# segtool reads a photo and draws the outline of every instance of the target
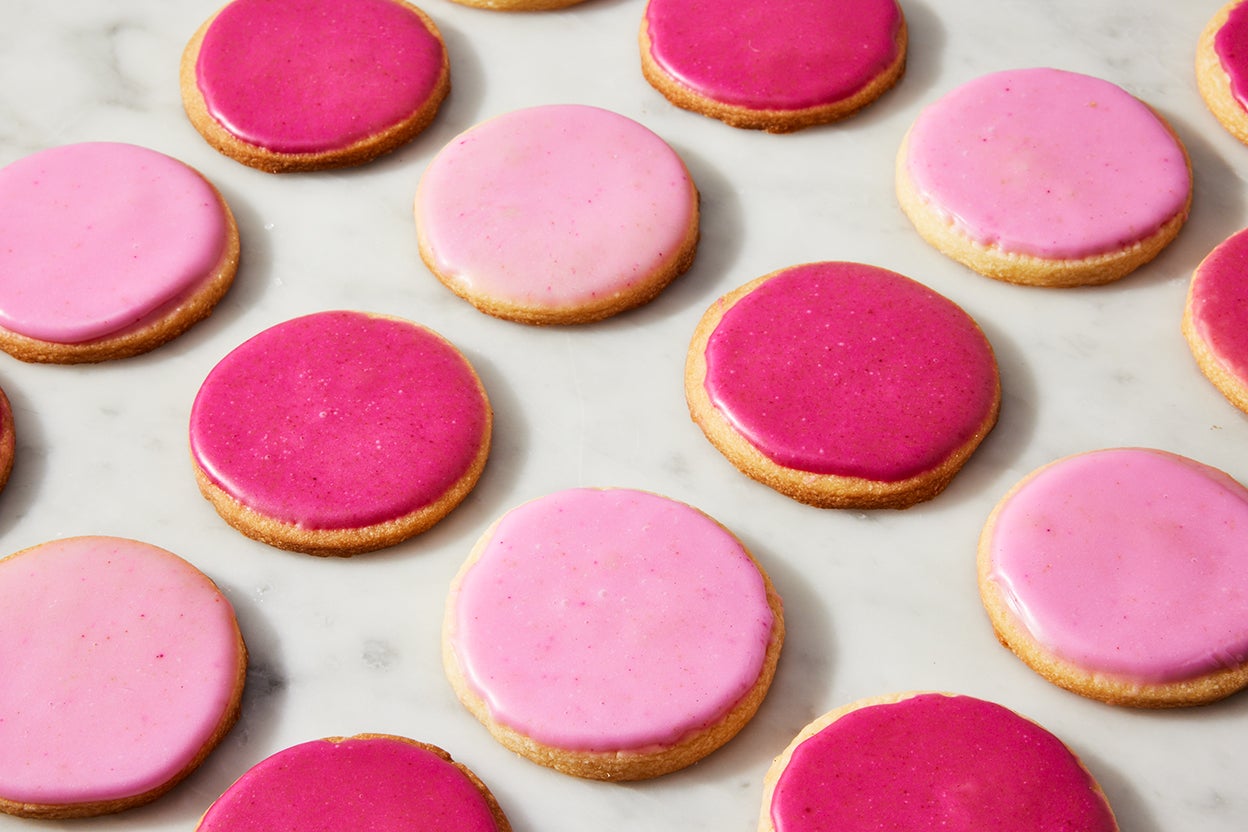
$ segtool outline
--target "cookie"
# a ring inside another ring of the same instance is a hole
[[[208,375],[194,400],[190,420],[190,445],[199,489],[228,523],[250,537],[280,548],[318,555],[351,555],[393,545],[433,526],[467,496],[481,475],[489,450],[493,415],[484,389],[471,365],[452,344],[430,330],[407,320],[350,311],[331,311],[302,316],[267,329],[230,352]]]
[[[0,388],[0,491],[6,486],[14,463],[16,452],[16,427],[11,404],[4,391]]]
[[[896,188],[901,207],[921,236],[936,249],[985,276],[1016,284],[1057,287],[1103,284],[1120,278],[1153,259],[1175,238],[1188,216],[1192,195],[1192,177],[1186,149],[1167,123],[1148,106],[1111,82],[1058,69],[1035,68],[989,73],[960,86],[923,109],[903,140],[896,164]]]
[[[934,497],[944,489],[996,423],[1001,395],[997,365],[991,346],[976,323],[958,305],[914,280],[878,267],[850,262],[820,262],[790,267],[756,279],[718,299],[701,318],[689,347],[684,385],[690,413],[712,444],[744,473],[779,492],[804,503],[827,508],[903,508]]]
[[[494,796],[476,774],[436,746],[394,735],[365,734],[319,739],[286,748],[250,768],[214,802],[201,818],[196,832],[258,832],[280,828],[322,832],[350,829],[418,830],[455,830],[459,832],[510,832],[511,827]]]
[[[979,540],[979,591],[998,638],[1041,676],[1070,691],[1111,704],[1155,708],[1197,705],[1225,697],[1248,685],[1248,539],[1234,530],[1248,528],[1248,490],[1218,469],[1168,452],[1144,448],[1115,448],[1070,456],[1044,466],[1018,483],[994,508]]]
[[[1248,229],[1236,233],[1214,248],[1197,267],[1190,282],[1181,324],[1181,329],[1202,372],[1229,401],[1248,414],[1248,259]]]
[[[437,26],[422,10],[402,0],[232,0],[201,26],[183,51],[180,76],[183,104],[190,121],[213,148],[243,164],[271,173],[329,169],[363,164],[410,141],[431,123],[450,88],[449,57]]]
[[[62,539],[25,549],[0,561],[0,763],[0,811],[32,818],[71,818],[116,812],[157,799],[197,767],[230,729],[238,716],[248,656],[231,606],[212,581],[180,557],[150,544],[119,538],[94,536]]]
[[[1206,105],[1225,129],[1242,142],[1248,143],[1248,43],[1248,7],[1240,0],[1232,0],[1217,11],[1201,33],[1197,46],[1195,67],[1198,89]]]
[[[1118,826],[1104,793],[1082,763],[1062,741],[1041,726],[1000,705],[968,696],[943,693],[911,692],[860,700],[832,711],[808,724],[771,766],[765,777],[759,832],[798,832],[830,828],[841,832],[937,829],[976,830],[1079,830],[1083,832],[1117,832]]]
[[[421,176],[414,205],[420,255],[435,277],[486,314],[528,324],[572,324],[599,320],[648,302],[693,263],[699,232],[698,192],[683,162],[670,146],[643,125],[611,111],[583,105],[549,105],[513,111],[483,122],[450,141]]]
[[[845,118],[873,101],[896,83],[904,71],[908,37],[906,23],[896,0],[749,0],[727,4],[706,0],[649,0],[645,8],[639,39],[643,74],[647,81],[676,106],[720,120],[732,126],[778,133],[788,132]]]
[[[234,281],[241,246],[233,215],[218,190],[194,169],[159,152],[130,144],[95,142],[58,146],[28,155],[0,169],[0,281],[0,349],[26,362],[82,363],[129,357],[160,347],[209,314]]]
[[[668,498],[629,489],[571,489],[533,500],[507,513],[483,534],[451,585],[443,628],[443,657],[448,678],[461,701],[504,746],[533,761],[570,775],[598,780],[637,780],[659,776],[692,764],[730,740],[756,712],[772,680],[784,636],[782,605],[766,574],[736,537],[701,511]]]
[[[583,0],[452,0],[460,5],[488,10],[509,12],[542,11],[547,11],[565,8],[583,2]]]

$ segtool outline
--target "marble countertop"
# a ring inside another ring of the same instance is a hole
[[[1102,784],[1125,831],[1242,830],[1248,813],[1248,765],[1243,754],[1248,694],[1198,709],[1150,713],[1104,706],[1050,686],[997,643],[977,597],[974,563],[977,535],[990,508],[1022,475],[1062,455],[1103,447],[1141,444],[1182,453],[1248,480],[1248,421],[1202,377],[1178,329],[1191,270],[1215,244],[1248,224],[1248,150],[1223,130],[1198,98],[1192,66],[1197,35],[1222,1],[1114,0],[902,0],[911,31],[908,68],[898,86],[852,120],[783,137],[744,131],[674,108],[641,77],[636,39],[641,0],[591,0],[557,13],[505,14],[423,0],[449,45],[454,89],[431,127],[409,145],[369,166],[329,173],[271,176],[235,164],[208,147],[182,114],[177,67],[185,41],[216,7],[215,0],[5,1],[0,5],[0,165],[50,145],[91,140],[127,141],[157,149],[197,167],[223,191],[242,227],[243,263],[236,284],[211,318],[147,356],[92,366],[35,366],[0,355],[0,383],[13,402],[19,433],[16,468],[0,502],[0,548],[6,553],[68,534],[114,534],[161,545],[194,562],[221,585],[235,606],[252,655],[241,721],[198,771],[163,799],[122,815],[59,824],[0,817],[0,829],[189,830],[214,798],[252,763],[305,739],[370,731],[402,734],[444,747],[488,782],[517,830],[753,830],[767,764],[810,719],[852,699],[903,690],[938,689],[990,698],[1038,721],[1072,746]],[[773,689],[756,717],[734,741],[690,769],[645,783],[581,782],[506,752],[458,703],[440,670],[439,629],[447,584],[484,526],[520,501],[572,486],[628,486],[656,491],[697,506],[730,526],[764,562],[785,601],[789,634]],[[981,323],[998,353],[1005,395],[1000,423],[944,495],[901,513],[821,510],[797,504],[736,473],[689,419],[682,391],[683,358],[695,323],[711,300],[748,280],[790,264],[829,259],[866,261],[919,279],[959,303]],[[205,375],[224,354],[252,334],[293,316],[334,307],[386,312],[422,322],[456,343],[479,370],[497,412],[493,453],[475,493],[434,530],[391,549],[343,561],[271,550],[226,527],[195,487],[185,440],[190,403]],[[1118,283],[1100,288],[1046,291],[1001,284],[973,274],[923,244],[895,204],[891,166],[900,139],[921,106],[959,83],[995,69],[1046,65],[1098,75],[1144,98],[1171,122],[1191,152],[1196,182],[1191,221],[1160,258]],[[519,107],[565,101],[600,105],[637,119],[665,138],[685,159],[702,193],[702,241],[694,267],[650,305],[597,325],[540,329],[487,318],[434,281],[418,257],[410,204],[422,169],[445,141],[486,117]]]

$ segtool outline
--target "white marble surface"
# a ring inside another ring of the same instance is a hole
[[[451,50],[453,92],[431,128],[402,150],[363,169],[271,177],[218,156],[191,128],[180,107],[177,70],[184,41],[215,8],[215,0],[0,0],[0,165],[49,145],[88,140],[129,140],[194,164],[221,188],[240,220],[244,259],[236,284],[212,318],[148,356],[92,367],[29,366],[0,355],[0,383],[14,402],[19,432],[17,468],[0,501],[0,547],[6,553],[59,536],[100,533],[137,537],[180,553],[219,581],[235,605],[253,656],[241,722],[198,772],[157,803],[116,816],[61,824],[0,817],[0,829],[189,830],[209,803],[252,763],[288,745],[326,735],[384,730],[439,744],[475,769],[494,790],[517,830],[752,830],[768,762],[810,718],[851,699],[905,689],[944,689],[993,699],[1037,720],[1071,744],[1103,784],[1124,830],[1230,832],[1246,826],[1248,694],[1195,710],[1155,713],[1111,708],[1050,687],[996,643],[976,595],[973,558],[978,530],[996,499],[1026,472],[1063,454],[1113,445],[1149,445],[1188,455],[1248,480],[1248,423],[1198,372],[1177,327],[1190,271],[1213,245],[1248,223],[1248,151],[1222,130],[1198,98],[1192,68],[1196,35],[1223,0],[904,0],[911,36],[909,67],[899,86],[853,120],[784,137],[739,131],[672,107],[640,77],[636,42],[641,0],[593,0],[557,13],[509,15],[423,0]],[[692,503],[731,526],[766,564],[786,602],[790,634],[771,693],[754,721],[733,742],[693,768],[655,781],[627,785],[584,782],[540,768],[501,749],[455,700],[439,668],[439,625],[446,585],[478,534],[495,517],[525,499],[568,486],[644,487]],[[718,295],[774,268],[820,258],[860,260],[900,271],[934,286],[977,317],[997,349],[1005,388],[1001,422],[953,485],[935,501],[901,513],[816,510],[793,503],[735,472],[688,419],[680,383],[686,343],[704,308]],[[321,560],[270,549],[227,528],[196,490],[186,450],[186,420],[197,386],[218,359],[249,335],[295,315],[333,307],[406,315],[457,342],[478,368],[496,407],[496,441],[483,480],[467,502],[433,531],[390,550],[349,560]],[[1171,121],[1188,146],[1196,172],[1196,199],[1189,224],[1161,258],[1114,286],[1048,292],[994,283],[944,259],[916,238],[892,196],[892,162],[899,139],[922,105],[963,80],[997,69],[1041,64],[1100,75],[1145,98]],[[685,158],[703,194],[702,244],[694,268],[648,307],[594,326],[540,330],[486,318],[433,281],[418,259],[410,205],[421,169],[446,140],[481,119],[520,106],[559,102],[596,103],[637,119],[667,139]]]

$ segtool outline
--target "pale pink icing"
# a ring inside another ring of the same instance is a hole
[[[333,740],[314,740],[279,751],[251,768],[211,805],[197,827],[198,832],[267,832],[278,829],[296,829],[305,832],[341,832],[345,830],[409,830],[415,832],[494,832],[498,827],[480,790],[461,770],[432,751],[395,737],[370,736]]]
[[[1241,106],[1248,106],[1248,4],[1240,2],[1230,9],[1227,19],[1214,36],[1214,49],[1222,68],[1228,76],[1232,93]]]
[[[1052,259],[1075,259],[1112,252],[1147,237],[1184,210],[1192,186],[1183,147],[1148,106],[1108,81],[1056,69],[1023,69],[988,74],[962,85],[922,111],[909,133],[905,169],[921,197],[974,241],[1010,252]]]
[[[652,494],[624,489],[576,489],[558,492],[520,506],[503,517],[453,595],[453,625],[448,636],[470,687],[485,700],[492,718],[543,744],[582,751],[644,750],[673,743],[720,720],[757,683],[774,623],[763,578],[739,542],[713,520],[687,505]]]
[[[753,0],[725,3],[714,0],[650,0],[644,13],[651,57],[667,74],[695,92],[718,102],[753,109],[795,110],[835,103],[854,95],[894,63],[898,56],[902,15],[895,0]]]
[[[138,796],[170,781],[191,762],[217,731],[239,684],[241,649],[232,607],[208,578],[182,559],[146,543],[107,537],[82,537],[49,542],[0,561],[0,785],[0,796],[10,801],[49,805],[89,803]]]
[[[1197,334],[1211,351],[1219,364],[1243,383],[1248,383],[1248,228],[1233,235],[1219,245],[1201,262],[1194,275],[1190,290],[1190,320]]]
[[[729,309],[711,335],[706,350],[707,372],[704,386],[711,402],[750,443],[775,463],[802,471],[896,482],[930,470],[980,432],[997,399],[997,367],[990,345],[974,321],[954,303],[923,285],[890,271],[858,263],[828,262],[792,267],[768,279]]]
[[[653,279],[656,271],[672,267],[696,220],[697,196],[681,158],[660,138],[637,122],[607,110],[581,105],[552,105],[513,111],[475,126],[449,143],[432,161],[421,178],[414,208],[423,251],[433,256],[438,274],[469,292],[530,307],[559,308],[605,299]]]
[[[196,66],[196,79],[210,114],[229,132],[251,144],[281,153],[315,153],[341,149],[380,132],[412,116],[437,88],[446,56],[441,38],[411,9],[396,0],[233,0],[211,21],[202,42]]]
[[[769,814],[777,832],[825,829],[849,832],[872,830],[1078,830],[1082,832],[1115,832],[1118,828],[1110,809],[1091,776],[1058,737],[1000,705],[965,696],[922,694],[895,703],[870,705],[844,715],[797,747],[775,786]]]
[[[81,343],[113,335],[144,322],[198,289],[215,272],[226,247],[227,223],[225,210],[212,186],[187,165],[155,151],[129,144],[98,142],[57,146],[25,157],[0,169],[0,204],[5,206],[0,222],[0,326],[31,338],[65,344]]]
[[[990,576],[1022,625],[1041,646],[1086,670],[1150,682],[1170,682],[1191,678],[1248,662],[1248,542],[1241,531],[1248,527],[1248,490],[1220,471],[1171,453],[1148,449],[1109,449],[1066,458],[1038,471],[1007,499],[996,518],[989,543]]]
[[[247,506],[270,517],[311,529],[359,528],[407,515],[437,500],[470,469],[484,441],[489,405],[471,366],[453,346],[429,330],[410,322],[346,311],[310,314],[272,327],[237,347],[210,372],[193,403],[189,437],[195,461],[215,484]]]

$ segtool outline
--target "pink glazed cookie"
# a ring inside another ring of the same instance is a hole
[[[991,346],[975,322],[959,306],[920,283],[879,267],[847,262],[822,262],[790,267],[759,278],[720,298],[705,312],[689,347],[684,383],[691,416],[714,446],[744,473],[786,495],[814,506],[844,508],[903,508],[931,498],[943,490],[996,423],[1001,394],[997,366]]]
[[[318,555],[351,555],[393,545],[431,527],[467,497],[483,470],[489,447],[493,415],[483,387],[470,364],[449,342],[424,327],[397,318],[334,310],[300,317],[265,330],[235,349],[214,368],[203,383],[190,412],[190,444],[199,488],[227,522],[248,536],[277,547]]]
[[[1233,135],[1242,142],[1248,143],[1248,6],[1241,0],[1232,0],[1218,10],[1202,32],[1198,41],[1195,66],[1198,88],[1207,106],[1221,124]]]
[[[419,183],[414,207],[420,254],[428,267],[447,287],[487,314],[528,324],[566,324],[596,321],[647,302],[691,265],[699,238],[698,192],[682,160],[661,138],[635,121],[603,109],[580,105],[552,105],[512,111],[473,127],[449,143],[428,166]]]
[[[1202,372],[1236,407],[1248,413],[1248,229],[1233,235],[1215,248],[1196,268],[1189,286],[1181,328]]]
[[[723,4],[714,0],[648,0],[640,32],[641,66],[646,79],[676,106],[715,118],[735,127],[787,132],[840,119],[869,104],[894,85],[904,71],[908,28],[896,0],[750,0]]]
[[[1119,448],[1074,455],[1042,467],[1013,488],[994,509],[980,538],[979,591],[999,639],[1038,673],[1063,688],[1112,704],[1154,708],[1196,705],[1225,697],[1248,685],[1248,535],[1248,490],[1223,472],[1175,454],[1144,448]]]
[[[193,125],[216,150],[248,166],[272,173],[337,168],[365,163],[404,144],[424,130],[433,119],[450,86],[448,55],[436,25],[422,10],[401,0],[233,0],[200,27],[183,52],[180,77],[183,105]]]
[[[1192,195],[1192,178],[1186,150],[1169,125],[1144,103],[1107,81],[1071,72],[1042,68],[1005,71],[986,75],[962,85],[923,110],[905,137],[897,158],[896,185],[900,205],[924,239],[940,251],[984,275],[1011,283],[1055,287],[1101,284],[1118,279],[1154,258],[1178,233],[1187,218]]]
[[[765,573],[734,535],[699,510],[661,496],[627,489],[572,489],[534,500],[506,513],[480,539],[451,586],[444,623],[443,654],[447,676],[461,701],[503,745],[538,763],[575,776],[604,780],[636,780],[663,775],[694,763],[731,739],[757,711],[773,677],[784,635],[782,604]]]
[[[235,219],[217,189],[195,170],[164,154],[130,144],[99,142],[66,145],[43,150],[0,168],[0,311],[0,348],[25,362],[81,363],[128,357],[156,348],[207,316],[229,288],[237,271],[240,246]]]
[[[110,537],[76,537],[45,543],[0,560],[0,791],[0,811],[26,817],[49,818],[83,817],[119,811],[157,799],[197,767],[235,723],[239,710],[248,656],[231,606],[212,581],[183,559],[150,544]]]
[[[1064,743],[1044,728],[1000,705],[967,696],[938,693],[906,693],[861,700],[828,713],[806,726],[772,765],[765,778],[759,832],[864,832],[882,830],[948,830],[952,832],[979,832],[983,830],[1077,830],[1081,832],[1117,832],[1118,826],[1101,787]]]
[[[416,832],[508,832],[512,829],[492,793],[470,769],[455,761],[440,748],[403,737],[380,734],[363,734],[350,737],[333,737],[297,744],[267,758],[247,771],[209,807],[196,828],[197,832],[270,832],[277,829],[296,829],[302,832],[341,832],[345,830],[386,830]]]

